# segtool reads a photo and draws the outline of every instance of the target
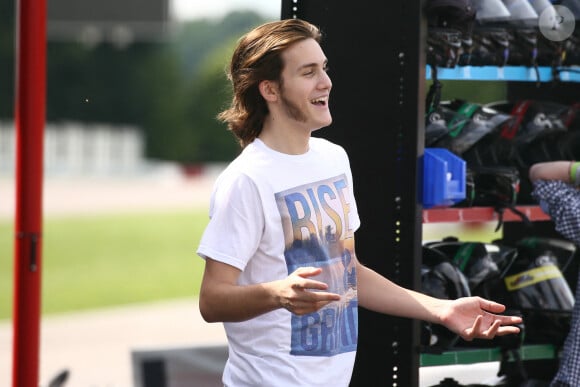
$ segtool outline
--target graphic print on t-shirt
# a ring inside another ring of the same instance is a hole
[[[277,205],[281,215],[285,240],[285,258],[289,274],[301,267],[310,266],[322,268],[322,274],[311,278],[328,284],[328,291],[342,295],[340,301],[330,303],[318,311],[310,314],[299,316],[292,314],[291,354],[301,356],[330,356],[356,350],[358,327],[356,275],[353,253],[354,248],[353,231],[350,227],[350,190],[345,174],[336,177],[283,191],[275,195]]]

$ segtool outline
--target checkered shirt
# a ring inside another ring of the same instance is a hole
[[[542,209],[551,217],[557,232],[580,247],[580,190],[573,186],[562,181],[553,181],[539,180],[534,183],[533,197],[540,203]],[[580,302],[575,302],[569,332],[566,338],[560,360],[559,369],[550,386],[555,387],[565,387],[580,386]],[[580,301],[580,276],[574,298]]]

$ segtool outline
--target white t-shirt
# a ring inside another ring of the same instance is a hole
[[[226,386],[348,386],[351,376],[356,352],[358,332],[358,305],[354,250],[354,233],[360,224],[353,192],[352,176],[347,155],[343,148],[326,140],[312,137],[308,152],[302,155],[288,155],[270,149],[259,139],[248,145],[217,179],[211,199],[210,210],[210,221],[202,237],[197,253],[240,269],[239,285],[261,283],[285,278],[300,266],[322,267],[323,271],[316,279],[328,283],[329,291],[343,295],[341,300],[330,304],[312,314],[297,316],[284,309],[275,310],[244,322],[224,323],[229,345],[229,358],[224,371],[223,381]]]

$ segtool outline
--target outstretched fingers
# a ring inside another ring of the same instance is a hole
[[[505,311],[505,306],[496,302],[477,297],[471,298],[476,300],[478,305],[477,309],[471,312],[475,312],[475,317],[465,329],[461,330],[461,337],[466,340],[470,341],[476,338],[483,339],[491,339],[497,336],[502,336],[510,334],[516,334],[520,332],[520,328],[516,325],[522,323],[522,318],[518,316],[503,315],[499,314]]]
[[[313,267],[301,267],[290,274],[284,282],[289,286],[282,294],[281,306],[293,313],[300,315],[314,312],[330,303],[341,299],[340,295],[335,293],[327,292],[328,286],[326,283],[311,278],[321,273],[322,269]]]

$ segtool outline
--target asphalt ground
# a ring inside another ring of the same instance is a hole
[[[221,324],[208,324],[199,316],[197,299],[181,299],[169,301],[58,315],[43,318],[41,323],[40,372],[40,386],[47,386],[49,381],[61,371],[68,370],[70,375],[65,387],[133,387],[141,369],[133,360],[133,354],[141,353],[201,348],[226,345],[226,338]],[[462,383],[479,383],[496,380],[497,362],[456,366],[424,367],[420,369],[420,387],[433,386],[445,378],[451,377]],[[5,321],[0,324],[0,386],[12,386],[12,325],[10,321]],[[198,386],[195,378],[189,386]]]

